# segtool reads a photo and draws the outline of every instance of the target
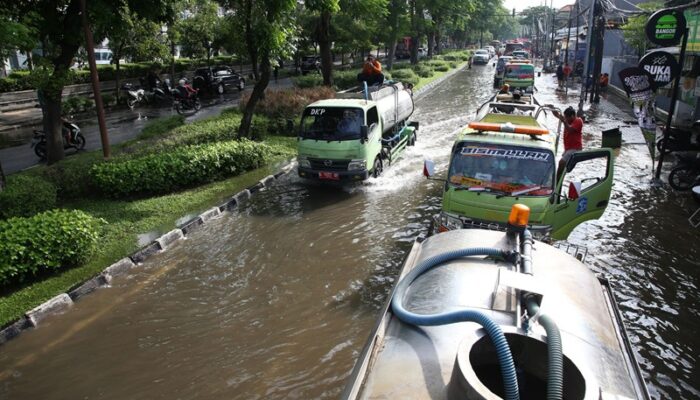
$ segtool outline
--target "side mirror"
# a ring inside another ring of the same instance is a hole
[[[427,178],[429,178],[435,175],[435,165],[433,161],[428,159],[426,159],[425,161],[424,159],[424,164],[423,175]]]
[[[363,143],[368,140],[368,126],[366,125],[362,125],[360,128],[360,138]]]
[[[496,65],[495,61],[493,64],[494,68]]]

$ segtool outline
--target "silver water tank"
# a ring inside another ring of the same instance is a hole
[[[383,133],[390,131],[397,124],[406,121],[414,111],[414,105],[411,93],[403,87],[402,83],[395,83],[393,84],[384,86],[378,90],[370,92],[370,98],[377,103],[378,110],[383,123]]]

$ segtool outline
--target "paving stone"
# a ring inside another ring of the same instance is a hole
[[[134,263],[140,263],[144,261],[151,256],[160,252],[162,247],[156,242],[152,242],[152,243],[143,248],[136,252],[130,257]]]
[[[26,313],[26,316],[34,327],[38,326],[40,322],[44,320],[48,317],[63,311],[70,307],[73,303],[69,295],[65,293],[62,293],[37,307]]]
[[[131,258],[127,257],[120,260],[103,270],[102,275],[105,279],[107,283],[111,282],[111,279],[116,276],[124,274],[130,269],[134,267],[135,265]]]
[[[218,207],[214,207],[210,209],[199,215],[203,223],[206,223],[212,219],[220,215],[222,213],[221,212]]]
[[[163,235],[156,240],[162,250],[165,250],[168,246],[181,239],[185,237],[181,229],[174,229]]]
[[[75,301],[84,296],[92,292],[100,287],[104,286],[109,283],[105,275],[99,275],[85,282],[81,285],[74,289],[68,292],[68,294],[73,301]]]
[[[235,209],[237,207],[238,203],[237,199],[233,196],[230,200],[223,204],[218,207],[221,212],[228,211]]]
[[[273,175],[269,175],[261,180],[260,182],[266,187],[274,182],[275,178]]]
[[[261,182],[259,182],[247,188],[250,194],[253,194],[261,190],[264,186]]]
[[[1,330],[0,331],[0,345],[1,345],[19,335],[23,331],[32,327],[31,322],[27,318],[23,316],[18,320],[14,323]]]
[[[203,222],[202,218],[198,216],[187,222],[180,227],[181,230],[185,236],[189,235],[191,233],[196,230],[203,225],[204,222]]]

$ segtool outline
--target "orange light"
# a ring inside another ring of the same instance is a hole
[[[514,204],[511,209],[511,211],[508,219],[508,223],[513,226],[524,228],[526,227],[529,219],[530,209],[526,205],[520,204]]]
[[[468,126],[469,128],[481,131],[492,131],[510,133],[514,133],[534,135],[544,135],[550,133],[546,128],[518,125],[514,125],[510,123],[498,124],[499,123],[470,122]]]

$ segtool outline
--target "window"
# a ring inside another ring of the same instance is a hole
[[[573,181],[581,186],[577,188],[579,193],[588,190],[603,181],[607,178],[609,160],[609,156],[607,152],[592,153],[579,153],[574,155],[567,165],[567,171],[564,180],[562,187],[563,195],[567,195],[569,186]],[[573,166],[569,172],[568,166]]]
[[[360,139],[361,127],[364,122],[364,115],[362,109],[357,108],[321,107],[312,107],[306,109],[302,118],[301,127],[301,136],[306,139],[326,140],[331,141],[352,140],[356,140]]]
[[[367,111],[367,124],[371,131],[373,123],[374,124],[378,124],[379,121],[377,109],[376,107],[373,107]]]

